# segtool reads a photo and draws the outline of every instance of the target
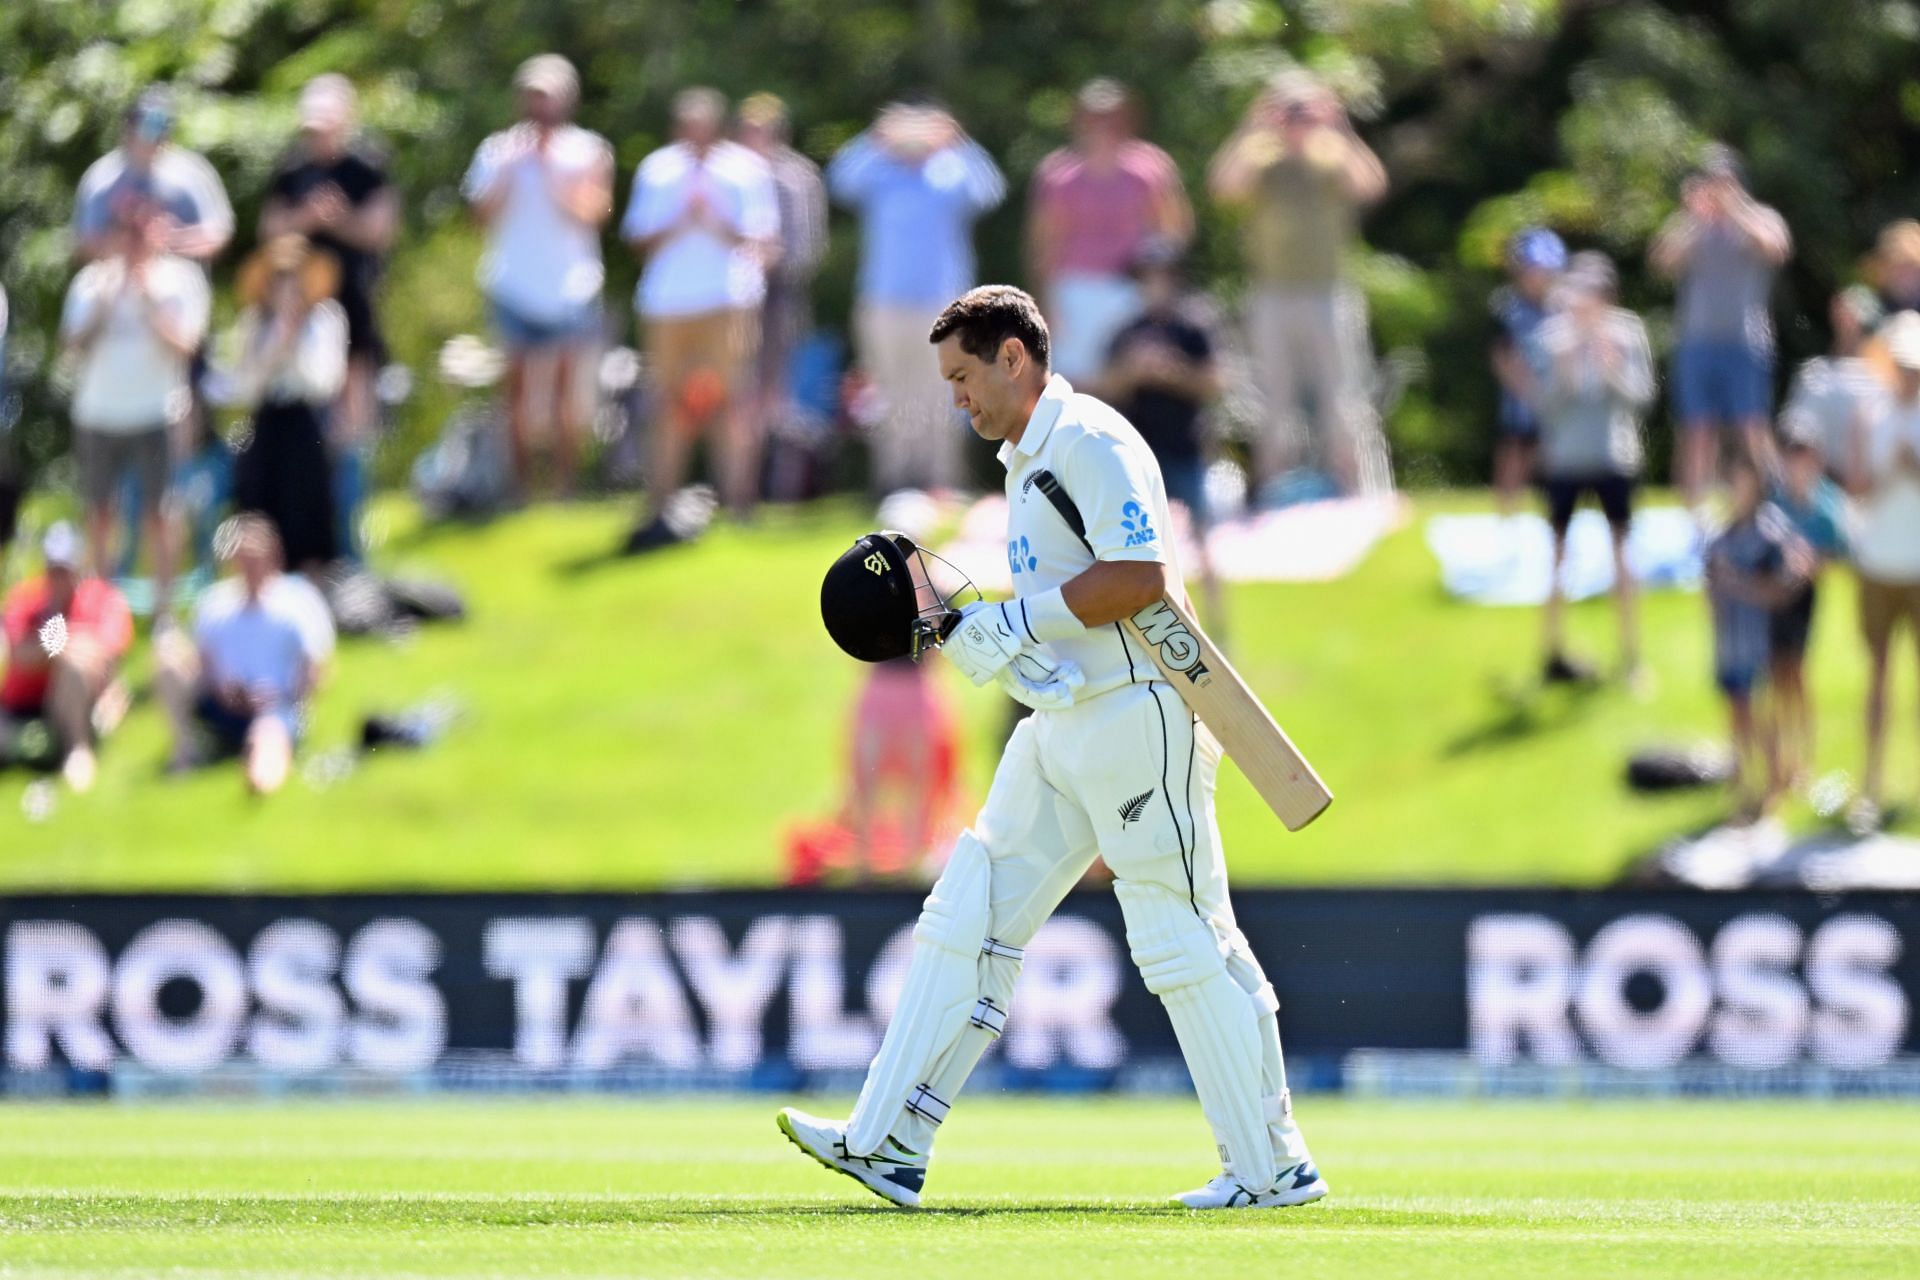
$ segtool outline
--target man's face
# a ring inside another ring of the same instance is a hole
[[[702,108],[683,112],[677,117],[676,124],[681,138],[696,147],[708,147],[719,139],[722,123],[721,119],[711,111]]]
[[[1016,372],[1026,364],[1024,349],[1014,340],[1003,343],[994,360],[983,360],[962,348],[959,334],[949,334],[935,347],[939,368],[950,389],[954,406],[968,414],[975,433],[988,441],[1000,441],[1023,426],[1028,412]]]
[[[765,154],[774,150],[776,141],[772,128],[764,123],[742,121],[738,129],[738,138],[741,144],[759,153]]]
[[[1529,265],[1520,267],[1515,274],[1516,283],[1521,293],[1536,301],[1544,300],[1550,292],[1557,279],[1557,273],[1549,268]]]
[[[74,568],[70,566],[48,563],[45,572],[50,604],[55,611],[63,611],[69,606],[77,586],[78,576]]]
[[[337,159],[345,150],[347,128],[344,118],[329,117],[311,119],[302,127],[302,136],[309,153],[316,158],[325,161]]]
[[[522,89],[520,95],[521,110],[524,118],[538,125],[552,127],[562,122],[565,114],[559,100],[545,89],[528,87]]]
[[[249,540],[236,549],[235,556],[236,567],[250,594],[258,594],[273,574],[274,568],[272,557],[258,541]]]

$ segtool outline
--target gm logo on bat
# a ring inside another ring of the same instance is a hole
[[[1210,670],[1201,659],[1201,644],[1163,599],[1148,606],[1134,615],[1132,620],[1150,644],[1154,645],[1169,668],[1183,672],[1194,686],[1204,685],[1211,677]]]

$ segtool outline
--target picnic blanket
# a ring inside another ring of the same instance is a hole
[[[1434,516],[1426,523],[1426,542],[1440,564],[1442,584],[1451,596],[1490,606],[1537,605],[1547,600],[1552,572],[1552,535],[1546,520],[1536,515],[1467,514]],[[1693,516],[1683,508],[1667,506],[1635,512],[1627,544],[1629,567],[1642,587],[1696,589],[1703,577],[1702,537]],[[1576,514],[1569,530],[1560,581],[1567,599],[1578,600],[1604,595],[1613,587],[1614,569],[1610,531],[1601,513],[1585,509]]]

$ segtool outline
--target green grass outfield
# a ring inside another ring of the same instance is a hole
[[[614,544],[632,511],[628,502],[538,508],[483,527],[420,528],[405,502],[388,502],[384,566],[443,574],[468,592],[473,617],[467,625],[425,630],[408,645],[349,641],[321,703],[312,745],[323,751],[347,743],[362,713],[451,691],[471,716],[444,744],[418,755],[386,753],[330,786],[301,781],[268,802],[248,802],[231,767],[163,782],[164,735],[156,707],[141,705],[106,751],[98,791],[81,800],[62,793],[40,822],[23,816],[25,773],[0,773],[0,888],[288,889],[511,887],[622,888],[766,883],[778,874],[784,829],[838,807],[848,705],[863,670],[833,648],[817,620],[820,573],[871,518],[848,500],[798,512],[771,511],[751,530],[722,526],[694,547],[571,573],[565,567]],[[1643,702],[1615,685],[1584,693],[1538,689],[1536,613],[1468,607],[1444,598],[1419,522],[1436,509],[1485,508],[1484,494],[1421,500],[1419,517],[1339,583],[1247,587],[1233,592],[1229,650],[1339,795],[1333,810],[1305,833],[1289,837],[1233,769],[1223,775],[1221,817],[1236,883],[1605,883],[1634,855],[1723,812],[1718,794],[1634,798],[1620,781],[1625,754],[1643,744],[1720,732],[1704,604],[1696,594],[1659,593],[1646,600],[1647,650],[1658,688]],[[1830,574],[1816,642],[1817,688],[1827,713],[1821,768],[1858,770],[1861,666],[1846,575]],[[968,774],[973,797],[984,796],[1009,704],[943,672],[970,732]],[[1916,783],[1910,660],[1899,671],[1892,795],[1910,800]],[[1611,612],[1591,604],[1574,610],[1574,629],[1584,651],[1611,660]]]
[[[1321,1204],[1288,1211],[1196,1216],[1161,1202],[1209,1175],[1210,1144],[1191,1101],[980,1100],[954,1111],[920,1212],[895,1210],[801,1156],[774,1129],[775,1099],[736,1100],[397,1102],[266,1105],[12,1105],[0,1112],[0,1276],[530,1276],[761,1277],[1055,1280],[1062,1276],[1197,1280],[1237,1276],[1912,1276],[1920,1262],[1920,1122],[1911,1106],[1741,1103],[1439,1105],[1303,1099],[1300,1112],[1334,1194]]]

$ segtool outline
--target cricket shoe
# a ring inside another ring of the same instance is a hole
[[[1264,1191],[1250,1190],[1228,1173],[1219,1174],[1204,1186],[1175,1196],[1174,1201],[1190,1209],[1205,1210],[1247,1208],[1283,1208],[1306,1204],[1327,1196],[1329,1188],[1312,1161],[1304,1161],[1282,1171],[1272,1187]]]
[[[793,1108],[782,1108],[777,1117],[778,1128],[797,1147],[827,1168],[851,1177],[876,1194],[900,1207],[918,1207],[926,1172],[925,1157],[906,1151],[890,1137],[884,1141],[880,1150],[869,1156],[852,1156],[846,1148],[844,1127]]]

